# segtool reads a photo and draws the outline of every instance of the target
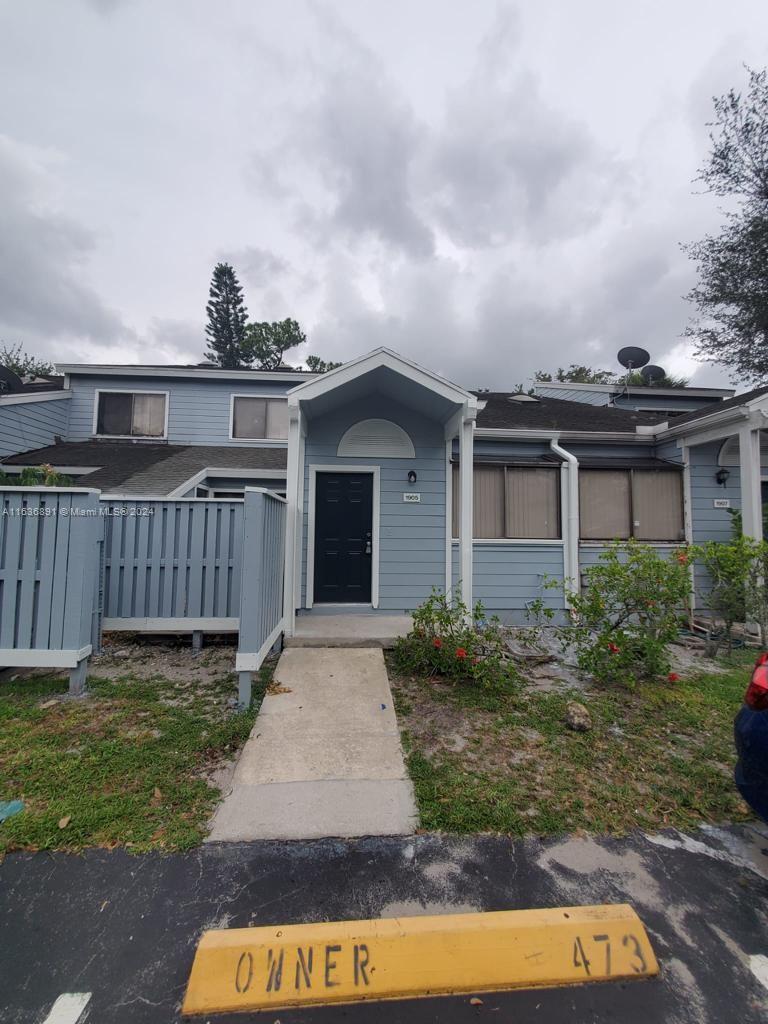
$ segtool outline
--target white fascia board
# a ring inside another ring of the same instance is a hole
[[[595,384],[560,382],[538,382],[533,385],[533,390],[538,391],[552,388],[564,390],[582,390],[588,392],[614,393],[641,396],[651,393],[668,397],[672,396],[683,397],[732,397],[735,393],[735,389],[697,388],[686,387],[676,388],[663,387],[659,388],[645,386],[631,385],[627,388],[619,381],[615,384]]]
[[[321,396],[380,367],[384,367],[400,374],[451,401],[460,402],[472,409],[477,409],[477,398],[469,392],[453,383],[386,348],[382,347],[349,362],[314,379],[298,385],[289,391],[289,404],[296,404],[290,400],[304,401]]]
[[[477,427],[475,431],[475,438],[492,439],[541,440],[602,441],[619,441],[627,443],[648,443],[654,439],[652,435],[644,434],[640,435],[635,432],[590,431],[550,430],[514,428],[489,428]]]
[[[287,476],[287,471],[283,469],[272,470],[259,468],[239,469],[223,467],[210,467],[197,471],[194,475],[171,491],[166,497],[173,498],[183,495],[186,491],[195,486],[208,477],[228,477],[233,476],[245,479],[283,478]]]
[[[4,491],[9,490],[15,492],[21,491],[47,493],[67,493],[90,494],[98,495],[101,493],[98,489],[92,488],[64,487],[59,486],[53,487],[10,485],[4,485],[0,485],[0,490]]]
[[[725,427],[728,423],[732,424],[735,432],[743,422],[745,418],[768,417],[768,393],[742,405],[732,406],[724,410],[718,410],[694,420],[678,424],[672,421],[657,435],[658,439],[665,439],[682,436],[693,439],[715,427]],[[693,443],[703,443],[698,441]]]
[[[0,397],[0,409],[10,405],[45,402],[72,398],[72,390],[59,390],[61,391],[32,393],[27,394],[21,393],[12,393],[6,396]]]
[[[183,369],[178,367],[117,365],[113,364],[57,364],[57,370],[67,377],[83,375],[124,376],[132,377],[212,379],[225,381],[235,380],[277,381],[281,382],[301,380],[310,381],[316,378],[317,374],[298,372],[289,373],[278,371],[252,370],[209,370],[202,368]]]

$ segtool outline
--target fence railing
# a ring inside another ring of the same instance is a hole
[[[81,692],[85,683],[87,659],[92,650],[98,604],[100,549],[103,533],[103,524],[97,491],[73,488],[2,487],[0,493],[0,666],[69,668],[72,692]]]
[[[101,503],[104,510],[105,538],[103,594],[103,628],[110,630],[133,630],[149,632],[198,631],[237,631],[239,626],[244,504],[242,500],[174,499],[127,499],[106,497]]]
[[[246,488],[244,504],[243,559],[241,582],[239,646],[235,665],[239,675],[240,703],[247,705],[250,701],[251,673],[257,671],[283,631],[283,583],[286,500],[273,492],[258,488]]]

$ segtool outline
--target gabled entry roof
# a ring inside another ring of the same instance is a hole
[[[472,393],[386,348],[382,347],[298,386],[288,392],[289,405],[296,406],[300,404],[310,412],[314,409],[321,412],[335,405],[338,398],[356,398],[375,390],[390,393],[404,404],[423,405],[426,391],[434,397],[431,411],[437,418],[448,419],[460,405],[474,412],[477,408],[477,398]]]

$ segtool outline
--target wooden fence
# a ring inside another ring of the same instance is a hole
[[[266,489],[249,488],[245,490],[243,545],[243,566],[241,585],[239,642],[236,666],[239,676],[240,703],[246,705],[250,702],[251,673],[257,671],[283,631],[283,585],[286,502],[284,498]]]
[[[87,659],[98,640],[98,602],[100,551],[104,522],[96,490],[72,488],[1,487],[0,495],[0,666],[13,667],[69,668],[72,692],[81,692],[84,686]]]
[[[101,501],[105,511],[105,541],[103,595],[103,628],[109,630],[131,630],[147,632],[218,631],[237,631],[239,627],[244,504],[242,500],[178,499],[171,500],[106,498]]]

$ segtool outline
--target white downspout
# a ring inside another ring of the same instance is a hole
[[[557,440],[553,438],[550,442],[551,450],[566,461],[568,473],[568,482],[566,506],[566,522],[563,530],[564,552],[564,563],[566,583],[574,593],[580,591],[579,534],[579,490],[578,479],[579,465],[578,460],[572,453],[561,447]]]

